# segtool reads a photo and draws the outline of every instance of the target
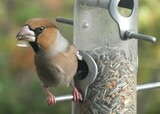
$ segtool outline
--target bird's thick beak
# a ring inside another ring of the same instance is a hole
[[[25,25],[20,31],[17,35],[16,37],[18,41],[22,41],[35,42],[36,39],[34,31],[30,30],[28,25]]]

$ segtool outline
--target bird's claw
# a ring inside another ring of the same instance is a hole
[[[55,96],[51,93],[49,91],[47,101],[49,106],[51,106],[51,105],[56,103]]]
[[[82,97],[81,93],[77,90],[78,89],[74,87],[73,90],[72,94],[73,96],[73,100],[76,102],[82,101]]]

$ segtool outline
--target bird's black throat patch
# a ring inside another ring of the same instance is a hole
[[[39,46],[37,42],[29,42],[29,43],[33,49],[35,53],[38,53],[39,49]]]

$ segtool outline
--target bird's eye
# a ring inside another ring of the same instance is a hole
[[[44,31],[45,27],[42,26],[38,28],[38,32],[41,33]]]
[[[41,26],[32,31],[36,32],[35,33],[35,34],[37,38],[39,34],[40,35],[45,29],[45,27]]]

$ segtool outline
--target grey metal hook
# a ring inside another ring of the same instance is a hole
[[[129,1],[127,2],[123,0],[111,0],[109,8],[111,10],[109,10],[112,17],[117,23],[119,26],[120,35],[122,40],[125,40],[133,38],[141,40],[143,40],[151,42],[156,42],[156,38],[152,36],[145,35],[136,33],[135,32],[131,32],[131,31],[135,31],[134,29],[135,27],[133,26],[136,26],[137,22],[135,19],[137,19],[138,5],[137,6],[138,2],[139,1],[135,0]],[[118,6],[128,8],[132,10],[131,15],[130,15],[127,17],[120,15],[120,13],[118,11]]]
[[[73,20],[72,19],[68,19],[63,17],[57,17],[56,20],[58,22],[66,24],[73,25]]]
[[[129,31],[125,31],[124,36],[125,39],[129,39],[133,38],[147,41],[154,43],[156,42],[156,38],[152,36],[141,34],[136,33]]]

